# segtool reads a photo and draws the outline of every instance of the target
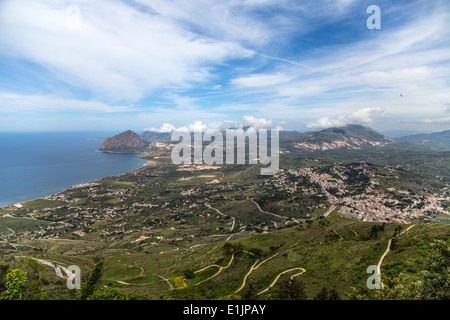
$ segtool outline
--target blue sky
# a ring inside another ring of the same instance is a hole
[[[0,131],[25,131],[98,130],[119,131],[131,129],[141,132],[146,128],[164,129],[198,123],[241,123],[283,127],[287,129],[314,130],[353,123],[367,125],[379,130],[442,131],[450,127],[450,2],[445,0],[374,1],[356,0],[221,0],[126,0],[66,1],[0,0]],[[367,29],[366,21],[372,14],[365,12],[370,5],[377,5],[381,10],[381,29]]]

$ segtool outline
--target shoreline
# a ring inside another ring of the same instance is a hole
[[[139,155],[136,159],[136,160],[140,160],[145,161],[145,162],[137,167],[138,168],[131,169],[127,171],[119,173],[115,175],[111,175],[97,178],[96,180],[93,180],[72,185],[60,191],[28,200],[23,201],[19,202],[15,202],[10,204],[0,206],[0,210],[10,207],[11,207],[17,204],[22,204],[26,202],[42,199],[58,194],[82,184],[94,183],[99,180],[102,179],[109,177],[117,177],[123,174],[129,173],[133,171],[138,170],[146,166],[148,166],[151,161],[152,160],[142,159],[141,156],[143,155],[147,155],[147,153],[139,153],[133,152],[134,153],[139,154]],[[131,154],[132,152],[129,153],[121,152],[114,152],[104,151],[94,150],[97,152],[103,152],[121,154],[119,153],[127,154]]]

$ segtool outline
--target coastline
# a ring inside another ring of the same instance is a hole
[[[146,154],[148,153],[142,152],[123,152],[113,151],[97,149],[94,151],[99,152],[105,153],[118,154]]]
[[[10,203],[10,204],[0,206],[0,210],[19,204],[22,204],[26,202],[42,199],[58,194],[70,189],[75,188],[80,185],[92,183],[98,182],[96,181],[109,177],[115,177],[138,170],[149,165],[152,161],[142,158],[143,155],[147,155],[149,153],[144,153],[128,152],[130,153],[122,152],[114,152],[104,151],[94,150],[97,152],[103,152],[119,154],[129,154],[134,153],[140,155],[135,158],[138,160],[146,161],[136,168],[132,169],[113,175],[108,175],[101,177],[95,179],[97,180],[92,180],[72,185],[63,189],[60,191],[42,196],[23,201]]]

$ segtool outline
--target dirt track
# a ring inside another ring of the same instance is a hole
[[[301,272],[292,276],[291,275],[291,280],[292,279],[297,276],[302,274],[307,271],[303,268],[297,268],[299,267],[290,269],[284,271],[279,274],[278,275],[272,283],[264,290],[258,293],[257,295],[259,295],[267,291],[274,286],[280,277],[282,275],[291,271],[296,270],[301,270]]]

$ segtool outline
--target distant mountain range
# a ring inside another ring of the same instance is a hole
[[[450,150],[450,129],[445,131],[432,133],[416,134],[400,137],[395,139],[395,141],[400,142],[406,142],[406,143],[422,145],[427,146],[441,150]]]
[[[141,136],[147,141],[150,142],[166,142],[170,141],[171,137],[171,133],[166,132],[164,133],[149,131],[144,131]]]
[[[318,150],[326,150],[342,148],[357,149],[365,145],[382,145],[395,142],[391,139],[378,133],[370,128],[359,125],[348,125],[344,127],[324,129],[320,131],[303,133],[296,131],[280,131],[280,145],[289,149],[293,148],[313,151]],[[149,142],[155,141],[164,142],[170,141],[170,133],[161,133],[149,131],[145,131],[141,136]]]
[[[401,137],[394,140],[383,135],[370,128],[360,125],[352,124],[346,126],[302,133],[297,131],[280,131],[280,147],[284,148],[288,150],[323,151],[338,149],[359,149],[366,146],[382,146],[393,143],[407,143],[437,148],[437,149],[450,150],[450,130],[436,133],[422,134],[417,134]],[[110,138],[105,139],[104,143],[99,151],[114,152],[144,152],[148,149],[150,142],[170,142],[171,137],[171,133],[164,133],[149,131],[143,132],[141,136],[130,130]]]

